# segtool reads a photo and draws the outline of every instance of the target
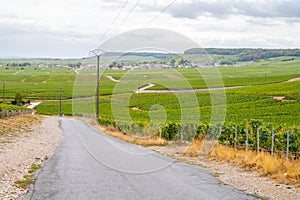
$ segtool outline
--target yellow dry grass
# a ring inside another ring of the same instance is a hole
[[[43,117],[39,115],[35,115],[28,114],[24,115],[19,115],[17,116],[0,119],[0,136],[14,136],[21,132],[27,131],[28,130],[35,124],[40,123]]]
[[[198,139],[194,139],[191,144],[190,144],[188,148],[183,154],[187,156],[194,157],[200,156],[199,155],[203,142],[203,140],[201,139],[196,138]]]
[[[146,138],[136,137],[132,135],[127,135],[120,131],[119,131],[112,126],[104,127],[101,126],[101,130],[105,133],[113,137],[115,137],[125,141],[128,142],[139,145],[146,146],[163,146],[168,144],[168,142],[166,140],[160,139],[157,137],[152,137]]]
[[[251,151],[239,150],[235,151],[235,149],[231,147],[227,147],[223,145],[218,145],[217,143],[208,156],[211,159],[233,163],[243,167],[247,170],[256,170],[262,174],[263,176],[267,176],[277,180],[281,183],[290,184],[295,184],[296,186],[300,186],[300,159],[295,160],[287,159],[283,156],[275,155],[271,156],[269,152],[261,152],[257,155],[256,151]],[[203,139],[194,139],[184,154],[185,156],[195,157],[199,156],[200,151],[203,143]]]
[[[284,156],[274,155],[273,157],[267,152],[261,152],[258,154],[254,151],[249,151],[239,150],[235,151],[234,148],[228,147],[221,145],[216,145],[209,155],[210,158],[215,159],[221,161],[225,161],[237,164],[249,170],[257,170],[262,173],[263,176],[268,176],[277,180],[282,183],[289,184],[293,184],[300,185],[300,160],[287,160]]]

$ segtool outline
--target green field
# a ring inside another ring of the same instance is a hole
[[[163,69],[120,71],[109,70],[101,71],[100,90],[100,117],[105,119],[120,118],[120,120],[131,121],[127,115],[113,116],[111,106],[122,105],[129,101],[127,106],[119,107],[118,113],[129,113],[134,122],[141,123],[150,123],[152,114],[168,121],[179,122],[182,117],[182,113],[190,113],[195,111],[200,113],[200,122],[209,123],[212,109],[211,96],[219,92],[197,92],[178,94],[163,93],[133,94],[133,90],[151,83],[157,84],[149,90],[172,90],[236,86],[244,86],[240,88],[226,90],[226,110],[226,122],[240,123],[244,120],[261,119],[266,122],[278,125],[285,124],[291,126],[300,125],[300,81],[290,82],[285,82],[293,78],[300,77],[300,60],[297,56],[293,61],[283,61],[286,56],[259,61],[247,66],[224,66],[216,68]],[[63,108],[63,114],[70,115],[77,111],[72,110],[72,98],[91,97],[95,94],[95,71],[80,71],[78,75],[72,70],[61,68],[49,68],[27,67],[22,68],[18,67],[0,67],[0,94],[3,94],[3,87],[5,83],[5,96],[7,101],[12,100],[16,92],[21,92],[25,100],[44,100],[38,107],[38,112],[42,114],[57,115],[59,106],[59,88],[62,88]],[[93,112],[94,103],[93,98],[88,100],[79,100],[88,107],[87,113]],[[105,76],[110,76],[122,82],[114,82]],[[275,96],[284,96],[283,100],[274,99]],[[84,113],[85,106],[80,106],[80,112]],[[164,109],[158,108],[154,105],[161,105]],[[190,99],[195,98],[198,104]],[[195,119],[186,119],[191,121]]]

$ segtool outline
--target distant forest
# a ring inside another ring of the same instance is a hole
[[[229,55],[236,56],[236,61],[251,61],[255,60],[271,58],[283,56],[300,56],[300,49],[253,49],[245,48],[235,49],[215,48],[203,48],[205,49],[198,48],[194,48],[185,51],[184,54],[210,54],[225,55]]]

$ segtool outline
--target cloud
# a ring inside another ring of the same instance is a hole
[[[100,41],[104,41],[122,32],[141,28],[154,17],[159,16],[146,28],[164,28],[181,33],[207,47],[277,47],[294,48],[300,46],[299,32],[300,28],[300,3],[295,0],[245,0],[241,1],[235,0],[178,0],[162,14],[161,12],[172,0],[163,1],[159,0],[141,1],[123,25],[119,26],[138,0],[130,0],[108,33],[101,38],[126,0],[119,1],[101,0],[25,0],[0,0],[0,9],[0,56],[8,55],[19,56],[66,57],[85,56],[89,50],[96,48]]]
[[[296,0],[286,0],[282,1],[272,0],[250,1],[227,0],[223,1],[195,1],[186,3],[182,2],[177,3],[172,6],[168,11],[173,17],[184,18],[189,18],[193,19],[203,15],[214,16],[212,17],[220,18],[227,17],[231,15],[243,15],[253,17],[263,17],[274,18],[278,17],[287,18],[300,18],[300,1]]]

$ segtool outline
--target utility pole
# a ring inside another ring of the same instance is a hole
[[[62,116],[62,88],[61,86],[59,90],[60,94],[59,107],[59,115]]]
[[[100,63],[100,56],[105,53],[105,51],[101,49],[94,49],[89,52],[89,54],[92,54],[96,56],[97,62],[97,72],[96,89],[96,103],[95,107],[96,111],[96,117],[98,120],[99,116],[99,86],[100,72],[100,68],[99,70],[100,66],[99,67]]]
[[[267,84],[267,73],[265,73],[265,84]]]
[[[5,94],[5,88],[6,86],[4,81],[3,86],[3,92],[2,90],[3,94],[3,102],[1,103],[5,103],[5,97],[6,99]]]

